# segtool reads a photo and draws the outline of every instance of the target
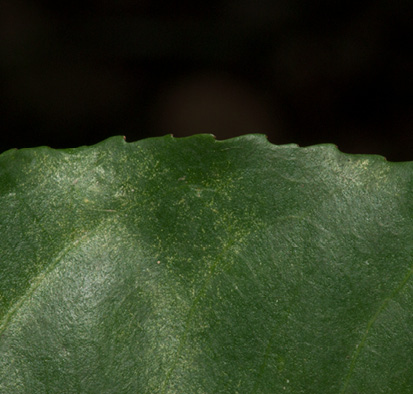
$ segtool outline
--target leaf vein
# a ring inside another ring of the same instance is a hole
[[[389,296],[384,299],[375,313],[372,318],[368,321],[366,329],[363,335],[359,344],[357,344],[355,349],[351,358],[350,366],[342,388],[340,393],[344,393],[347,389],[352,375],[355,369],[356,364],[367,340],[370,330],[377,320],[387,307],[392,299],[394,299],[404,288],[411,277],[413,273],[413,265],[410,269],[400,282],[394,291]]]
[[[48,265],[45,269],[40,272],[32,282],[30,286],[20,298],[10,307],[8,311],[0,322],[0,335],[5,331],[8,325],[14,316],[18,311],[24,304],[35,292],[40,286],[43,281],[59,264],[68,253],[78,245],[80,241],[84,240],[89,234],[89,233],[84,234],[76,240],[70,243],[60,252],[52,263]]]
[[[161,387],[161,394],[164,394],[168,383],[172,374],[176,367],[180,356],[185,345],[190,326],[191,321],[197,305],[202,296],[204,295],[207,288],[213,277],[219,262],[221,258],[231,247],[235,241],[228,243],[215,260],[205,281],[202,287],[193,301],[188,314],[186,321],[184,332],[181,337],[179,345],[174,359],[172,362],[171,366],[167,372],[164,380]]]

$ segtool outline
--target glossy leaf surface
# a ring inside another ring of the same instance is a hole
[[[165,137],[129,143],[117,136],[95,146],[66,150],[39,148],[4,152],[0,157],[0,393],[407,393],[413,393],[413,163],[390,163],[377,156],[342,154],[332,144],[301,148],[294,145],[273,146],[263,136],[253,135],[218,142],[207,134],[181,139]]]

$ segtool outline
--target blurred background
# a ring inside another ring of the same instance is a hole
[[[321,143],[335,143],[343,152],[380,154],[392,161],[413,160],[413,115],[411,99],[412,56],[411,51],[412,2],[408,0],[367,1],[243,0],[210,0],[207,4],[193,1],[140,0],[88,0],[65,2],[38,0],[0,0],[0,150],[47,145],[58,149],[93,144],[113,135],[125,135],[128,141],[169,134],[179,137],[199,133],[213,133],[220,140],[248,133],[264,133],[275,144],[296,143],[303,146]]]

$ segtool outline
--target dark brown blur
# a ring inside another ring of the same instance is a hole
[[[125,135],[128,141],[172,133],[176,137],[200,133],[213,133],[219,140],[247,133],[264,133],[275,144],[296,143],[303,146],[321,143],[335,143],[343,152],[380,154],[392,161],[413,160],[413,115],[411,97],[412,55],[407,37],[412,36],[412,2],[407,0],[395,1],[322,1],[288,0],[264,1],[212,0],[207,3],[189,2],[112,0],[106,1],[90,0],[66,2],[50,1],[2,0],[0,11],[0,150],[47,145],[58,149],[93,144],[112,135]]]

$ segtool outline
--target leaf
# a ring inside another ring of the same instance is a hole
[[[250,135],[219,142],[207,134],[181,139],[163,137],[128,143],[116,136],[95,146],[64,150],[41,148],[7,151],[0,156],[0,393],[387,393],[413,393],[413,163],[390,163],[378,156],[343,154],[330,144],[301,148],[294,145],[273,146],[262,135]]]

